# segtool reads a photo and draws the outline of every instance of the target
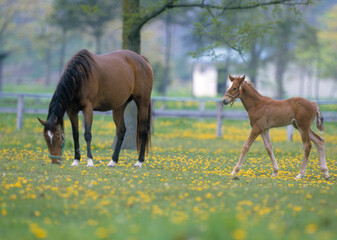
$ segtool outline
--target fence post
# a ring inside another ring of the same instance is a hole
[[[205,101],[201,100],[199,100],[199,107],[200,115],[201,115],[203,111],[204,113],[205,107]],[[198,119],[200,120],[200,121],[204,119],[202,117]]]
[[[292,125],[288,125],[287,128],[287,141],[291,142],[293,137],[293,126]]]
[[[222,135],[222,115],[223,105],[221,101],[217,101],[217,111],[216,115],[217,121],[217,131],[216,135],[217,137],[221,137]]]
[[[22,129],[23,125],[23,118],[24,102],[24,95],[18,95],[17,108],[17,129],[20,130]]]

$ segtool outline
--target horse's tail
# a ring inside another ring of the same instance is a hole
[[[324,131],[325,129],[324,124],[323,126],[324,122],[324,118],[323,118],[318,105],[316,103],[316,125],[317,127],[320,131]]]
[[[137,148],[138,152],[140,151],[141,147],[141,138],[146,138],[146,146],[145,144],[146,153],[148,153],[150,148],[151,148],[151,130],[152,114],[151,101],[150,101],[148,109],[148,113],[147,120],[144,127],[146,129],[140,129],[141,126],[142,128],[140,121],[140,116],[139,111],[138,109],[137,122]]]

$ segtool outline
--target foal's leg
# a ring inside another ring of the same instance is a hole
[[[302,164],[299,174],[295,177],[295,179],[299,179],[303,177],[305,175],[306,169],[307,164],[309,155],[310,155],[311,147],[312,147],[309,135],[309,129],[304,130],[302,129],[298,129],[300,130],[303,146],[303,151],[304,149]]]
[[[84,122],[85,130],[84,137],[87,144],[87,167],[92,167],[94,166],[93,161],[93,159],[91,151],[91,143],[92,137],[91,130],[93,118],[93,108],[90,106],[86,106],[83,111],[84,118]]]
[[[252,128],[252,129],[249,136],[247,140],[243,146],[241,154],[238,162],[236,166],[232,172],[231,174],[233,175],[237,174],[240,170],[242,166],[242,164],[244,160],[245,156],[249,150],[252,144],[261,132],[259,129]]]
[[[71,122],[72,128],[73,137],[74,143],[74,151],[75,153],[74,160],[71,166],[78,166],[81,159],[79,144],[79,139],[78,122],[78,112],[74,113],[72,112],[68,112],[68,115]]]
[[[117,137],[116,138],[117,140],[112,158],[108,165],[106,166],[110,167],[114,167],[117,164],[121,147],[123,142],[126,130],[124,120],[124,113],[126,105],[121,108],[122,109],[114,110],[113,113],[113,119],[115,123],[116,127],[116,133]]]
[[[133,166],[141,168],[145,158],[144,159],[145,153],[146,145],[148,141],[148,134],[150,130],[149,119],[149,110],[150,102],[148,101],[142,100],[144,101],[136,101],[138,112],[138,127],[137,125],[138,134],[140,141],[140,148],[138,160],[136,164]]]
[[[323,173],[326,179],[327,179],[330,177],[328,171],[328,167],[327,167],[325,155],[324,138],[321,137],[314,132],[313,131],[312,129],[309,130],[309,134],[311,141],[315,144],[318,151],[319,157],[319,164],[321,172]]]
[[[276,177],[278,173],[279,169],[279,168],[274,155],[269,132],[269,129],[265,130],[261,133],[261,135],[262,137],[268,154],[270,157],[273,167],[273,172],[272,177]]]

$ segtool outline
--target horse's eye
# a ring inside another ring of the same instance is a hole
[[[232,89],[234,90],[238,89],[236,88]]]

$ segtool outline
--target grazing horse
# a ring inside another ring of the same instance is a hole
[[[233,176],[239,172],[246,154],[250,148],[255,139],[261,134],[264,143],[271,160],[273,168],[273,177],[277,176],[279,169],[274,155],[270,138],[269,129],[288,125],[292,124],[300,132],[303,144],[304,155],[302,165],[299,173],[295,179],[299,179],[305,175],[307,163],[311,148],[311,141],[316,145],[319,155],[320,169],[327,180],[329,177],[328,168],[326,164],[325,154],[324,139],[312,131],[311,126],[316,116],[316,126],[320,131],[324,131],[323,120],[318,105],[303,98],[297,97],[279,101],[260,95],[254,87],[252,83],[245,81],[245,76],[241,77],[233,77],[229,74],[229,78],[232,83],[222,98],[222,102],[226,105],[233,102],[239,97],[243,105],[248,113],[250,124],[252,128],[248,139],[243,146],[241,154],[238,162],[232,173]]]
[[[75,155],[72,166],[78,166],[81,158],[79,144],[78,115],[79,111],[83,111],[85,132],[84,136],[87,146],[87,167],[94,166],[92,158],[91,147],[91,141],[92,137],[91,130],[93,119],[93,110],[102,111],[113,110],[113,118],[116,128],[117,141],[113,155],[107,167],[113,167],[117,164],[121,147],[126,130],[124,119],[124,111],[127,105],[131,100],[135,101],[138,110],[137,117],[137,146],[139,153],[138,161],[134,166],[141,167],[144,161],[144,156],[145,152],[148,148],[151,136],[150,126],[151,122],[151,103],[150,98],[153,82],[153,74],[152,69],[147,60],[142,56],[128,50],[122,50],[102,55],[95,55],[84,49],[79,51],[69,60],[64,69],[49,106],[47,121],[39,120],[44,127],[43,133],[48,146],[52,163],[60,163],[64,145],[64,125],[63,118],[66,111],[71,123],[74,143]]]

